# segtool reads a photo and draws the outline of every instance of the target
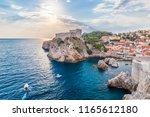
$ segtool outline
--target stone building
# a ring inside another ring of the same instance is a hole
[[[107,42],[117,42],[121,40],[122,39],[118,36],[112,35],[114,36],[105,36],[101,37],[102,42],[106,43]]]
[[[81,38],[82,34],[82,30],[81,29],[78,29],[74,30],[70,30],[69,32],[63,33],[57,33],[55,38],[61,38],[63,40],[68,37],[74,37]]]

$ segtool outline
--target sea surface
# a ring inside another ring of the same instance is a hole
[[[74,64],[65,63],[61,63],[54,61],[50,61],[47,56],[47,52],[42,49],[42,40],[38,39],[0,39],[0,100],[120,100],[126,92],[124,90],[112,88],[112,89],[107,88],[107,81],[112,78],[118,74],[122,71],[126,71],[131,72],[131,62],[129,65],[125,65],[125,62],[120,62],[120,68],[116,69],[111,67],[106,71],[101,71],[94,67],[93,65],[99,61],[95,59],[88,60]],[[26,82],[30,85],[30,92],[24,92],[23,87]],[[58,74],[62,75],[62,77],[58,78],[55,76]]]

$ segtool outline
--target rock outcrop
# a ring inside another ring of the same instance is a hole
[[[44,50],[49,51],[49,48],[50,44],[49,46],[50,42],[51,41],[44,41],[42,47]]]
[[[118,61],[117,63],[116,59],[112,58],[108,61],[110,62],[108,63],[111,67],[118,68],[119,66]]]
[[[129,100],[130,98],[130,100],[133,99],[131,100],[138,99],[150,99],[150,56],[149,58],[145,57],[140,57],[142,58],[136,58],[133,60],[132,67],[132,76],[130,76],[126,73],[121,73],[116,77],[108,81],[108,87],[113,87],[125,89],[131,92],[131,94],[128,94],[123,97],[123,99]]]
[[[68,37],[63,40],[60,38],[54,38],[53,40],[44,42],[43,45],[43,49],[49,50],[48,57],[57,61],[62,62],[68,62],[72,63],[80,61],[85,59],[88,54],[87,55],[87,51],[85,43],[83,40],[83,39],[75,37]]]
[[[106,58],[103,60],[99,60],[98,64],[97,65],[98,68],[103,70],[107,70],[108,68],[108,66],[115,67],[113,68],[118,68],[119,66],[118,62],[113,58]]]
[[[105,58],[104,61],[106,64],[109,64],[109,62],[111,58]]]
[[[105,58],[104,60],[106,64],[110,65],[111,67],[118,68],[119,66],[119,65],[116,59],[112,58]]]
[[[122,71],[119,75],[112,79],[108,81],[108,87],[112,87],[125,89],[129,91],[130,92],[136,91],[137,85],[136,81],[135,81],[131,78],[132,77],[128,75],[130,74],[123,72]]]
[[[102,70],[107,70],[108,69],[108,65],[102,60],[99,60],[97,67]]]

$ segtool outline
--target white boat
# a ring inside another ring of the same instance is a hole
[[[26,83],[24,86],[24,91],[29,91],[29,85]]]
[[[59,74],[58,74],[57,73],[56,78],[59,78],[63,76]]]

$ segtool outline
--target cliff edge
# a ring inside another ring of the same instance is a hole
[[[138,57],[133,60],[132,67],[132,75],[130,76],[126,73],[123,72],[121,73],[116,77],[108,81],[108,87],[113,87],[125,89],[129,91],[130,91],[131,94],[128,94],[124,96],[124,99],[130,100],[133,99],[133,100],[138,99],[150,99],[150,57]]]
[[[44,42],[42,47],[44,47],[42,48],[49,51],[48,56],[51,59],[61,62],[67,62],[74,63],[85,59],[88,54],[87,55],[87,51],[85,43],[81,38],[75,37],[67,37],[64,39],[58,38],[54,38],[54,39],[50,41],[46,41]]]
[[[84,33],[82,36],[82,31],[81,29],[77,29],[75,30],[71,30],[68,32],[60,33],[56,33],[55,38],[52,39],[54,40],[49,41],[45,41],[43,44],[43,49],[46,49],[44,50],[49,51],[48,56],[50,58],[60,62],[77,62],[83,60],[87,58],[104,58],[106,57],[106,53],[108,50],[105,46],[103,42],[100,41],[100,38],[104,35],[111,35],[111,33],[103,32],[98,31],[89,33]]]

